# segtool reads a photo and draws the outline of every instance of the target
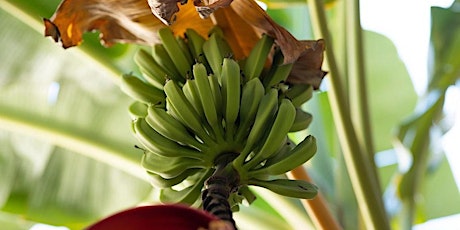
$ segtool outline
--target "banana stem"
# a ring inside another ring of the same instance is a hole
[[[207,179],[205,183],[206,189],[202,193],[203,209],[219,218],[219,219],[230,222],[234,229],[237,229],[236,224],[233,218],[233,215],[228,199],[231,193],[237,191],[237,187],[239,183],[239,177],[237,171],[233,167],[231,163],[233,160],[233,158],[224,156],[217,160],[221,160],[217,164],[216,169],[212,176]]]
[[[326,43],[326,60],[329,65],[330,72],[329,79],[331,83],[331,88],[328,92],[330,103],[340,142],[343,149],[344,157],[359,207],[366,229],[390,229],[388,221],[380,194],[379,186],[376,186],[377,176],[373,171],[372,166],[358,140],[355,129],[352,122],[349,108],[344,100],[345,96],[343,84],[338,69],[333,50],[326,18],[323,1],[319,0],[309,0],[308,4],[310,8],[311,19],[316,35],[324,38]]]
[[[302,204],[309,215],[316,229],[323,230],[341,230],[342,228],[336,220],[333,215],[330,211],[324,198],[321,193],[317,193],[319,194],[313,199],[309,200],[303,199],[301,200]],[[288,173],[287,176],[291,179],[302,180],[307,181],[313,183],[307,172],[303,166],[299,166]]]

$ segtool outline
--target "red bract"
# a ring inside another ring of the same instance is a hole
[[[161,230],[196,230],[201,227],[204,228],[208,228],[210,222],[218,219],[216,217],[206,212],[181,205],[156,205],[154,206],[143,206],[130,209],[117,213],[102,220],[87,228],[86,230]]]

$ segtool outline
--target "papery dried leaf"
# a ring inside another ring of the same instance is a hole
[[[234,0],[217,0],[209,1],[209,3],[210,4],[206,5],[202,2],[198,0],[196,0],[195,3],[196,9],[199,14],[201,18],[207,18],[215,11],[220,8],[228,7],[232,2]]]
[[[179,8],[177,4],[179,1],[182,5],[188,2],[187,1],[187,0],[148,0],[148,3],[151,9],[152,13],[164,23],[168,25],[172,24],[175,20],[175,15],[179,10]]]
[[[250,25],[256,28],[261,33],[265,33],[275,38],[276,43],[278,44],[283,53],[284,57],[284,63],[294,63],[300,56],[305,50],[305,48],[303,44],[295,38],[285,29],[272,20],[269,16],[255,1],[251,0],[234,0],[230,7],[242,18]]]
[[[180,6],[180,10],[175,16],[175,22],[172,24],[170,26],[175,35],[183,36],[184,33],[187,28],[193,29],[199,33],[202,37],[207,37],[209,31],[214,25],[211,19],[201,19],[197,13],[193,2],[190,1],[186,4]]]
[[[298,84],[308,84],[312,85],[314,89],[318,89],[320,85],[322,80],[327,73],[321,70],[321,68],[323,61],[325,46],[324,40],[320,40],[316,41],[300,41],[304,46],[304,51],[296,62],[295,62],[291,72],[287,79],[287,83]]]
[[[64,48],[75,46],[81,44],[83,33],[96,30],[99,30],[101,34],[101,43],[106,46],[110,46],[117,42],[126,43],[152,44],[159,41],[158,36],[156,31],[165,25],[151,13],[149,6],[145,0],[127,0],[123,1],[111,0],[64,0],[50,20],[44,19],[45,29],[45,36],[50,36],[56,41],[61,41]]]

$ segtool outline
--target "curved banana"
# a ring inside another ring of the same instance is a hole
[[[167,52],[163,44],[154,44],[152,47],[152,56],[154,60],[167,74],[166,78],[174,80],[180,82],[185,82],[185,79],[181,76],[172,59]]]
[[[218,141],[223,141],[223,137],[222,122],[219,118],[217,114],[217,110],[215,106],[214,97],[208,78],[206,67],[202,63],[198,63],[193,66],[193,75],[195,79],[197,87],[199,94],[201,104],[207,121],[214,133]]]
[[[196,82],[194,79],[187,79],[182,89],[186,98],[197,112],[199,116],[200,117],[204,117],[204,111],[201,103],[199,94]]]
[[[232,52],[228,44],[221,36],[219,32],[214,32],[210,35],[209,39],[204,42],[203,47],[203,52],[206,58],[206,59],[212,70],[214,75],[218,76],[219,79],[221,74],[222,68],[222,63],[224,58],[230,56]]]
[[[289,99],[283,98],[281,102],[273,124],[270,129],[269,133],[262,146],[252,158],[242,167],[247,170],[247,171],[257,165],[264,160],[268,158],[276,152],[282,144],[286,137],[290,129],[295,118],[295,107]]]
[[[160,191],[160,201],[163,203],[180,203],[192,205],[197,199],[201,197],[201,191],[207,178],[212,174],[213,170],[209,169],[209,170],[201,174],[198,180],[192,185],[181,190],[175,190],[171,188],[165,188]]]
[[[224,117],[225,121],[226,133],[228,138],[233,138],[236,120],[238,116],[240,107],[240,102],[241,86],[240,88],[241,81],[240,68],[237,62],[233,60],[228,58],[224,58],[222,68],[221,79],[222,87],[221,89],[224,107]]]
[[[248,184],[266,188],[278,194],[291,197],[303,199],[313,199],[316,195],[318,190],[316,186],[308,182],[300,180],[278,179],[266,181],[255,179],[250,179]]]
[[[192,60],[187,58],[187,56],[175,38],[170,28],[169,27],[166,27],[159,29],[158,34],[161,39],[165,49],[175,66],[181,76],[186,79],[188,73],[190,73],[192,62]]]
[[[134,60],[147,82],[151,84],[153,86],[161,90],[163,89],[163,85],[165,84],[168,74],[164,71],[162,67],[156,63],[151,54],[150,54],[146,51],[142,49],[141,49],[136,52],[136,53],[134,57]]]
[[[290,99],[292,99],[291,100],[295,107],[299,107],[309,100],[312,96],[313,88],[311,85],[305,84],[296,84],[292,86],[286,91],[286,97]]]
[[[147,113],[148,106],[142,102],[136,101],[132,103],[131,104],[128,108],[131,119],[134,120],[138,118],[144,118],[147,116],[148,112]]]
[[[201,62],[200,57],[204,57],[202,56],[203,52],[203,45],[206,40],[198,33],[194,30],[189,28],[187,28],[185,32],[185,37],[186,37],[188,42],[187,42],[189,49],[191,52],[192,56],[196,61]]]
[[[293,66],[293,63],[288,64],[284,64],[284,58],[282,53],[280,49],[278,49],[275,53],[273,62],[270,69],[268,73],[263,79],[263,83],[266,88],[272,87],[282,82],[285,82],[291,71]]]
[[[211,137],[208,133],[203,126],[201,119],[196,111],[191,104],[187,99],[184,94],[182,90],[175,82],[171,80],[166,83],[164,87],[165,92],[167,97],[166,104],[168,110],[171,114],[176,116],[175,118],[181,122],[187,127],[191,129],[203,142],[209,144],[214,142]]]
[[[255,144],[257,144],[264,136],[265,130],[270,127],[270,122],[272,118],[275,114],[278,108],[278,90],[274,88],[270,88],[261,100],[257,111],[255,120],[247,138],[244,149],[241,152],[239,156],[235,159],[233,163],[236,169],[239,169],[243,164],[250,153],[254,148]]]
[[[296,114],[295,119],[289,131],[290,132],[295,132],[303,130],[307,128],[309,128],[308,127],[312,121],[313,118],[311,114],[304,111],[300,108],[296,108]]]
[[[246,60],[243,68],[242,69],[246,80],[251,80],[251,79],[259,77],[262,72],[268,56],[271,50],[272,46],[274,42],[274,39],[266,34],[265,33],[262,37],[251,50],[250,54]]]
[[[151,128],[144,119],[140,118],[133,121],[133,127],[136,137],[140,142],[147,150],[152,152],[158,155],[166,157],[180,157],[184,156],[201,160],[209,160],[206,154],[195,149],[181,145],[163,136]]]
[[[127,74],[122,77],[120,86],[122,91],[134,99],[142,102],[146,104],[156,104],[160,103],[165,100],[165,96],[164,92],[144,82],[137,77]]]
[[[188,169],[195,168],[201,169],[209,166],[203,161],[197,159],[184,157],[163,157],[152,152],[146,151],[143,156],[141,162],[142,167],[148,171],[157,174],[166,179],[170,179],[178,176],[186,170]]]
[[[219,81],[215,75],[211,74],[208,77],[208,79],[211,89],[214,100],[215,106],[217,113],[219,119],[221,119],[223,115],[222,114],[222,106],[223,102],[221,90],[221,85],[220,87]]]
[[[241,101],[239,115],[239,126],[235,138],[235,142],[242,142],[249,132],[251,126],[254,122],[259,105],[259,104],[265,93],[265,89],[261,82],[259,78],[255,78],[250,80],[243,85],[242,92]]]
[[[190,65],[194,63],[194,59],[192,55],[188,45],[184,38],[180,37],[181,36],[176,36],[176,40],[179,46],[186,58],[190,63]]]
[[[156,131],[167,138],[180,143],[186,145],[202,150],[205,148],[203,144],[197,141],[189,132],[184,125],[169,114],[165,110],[161,108],[157,108],[153,106],[149,106],[148,110],[148,114],[145,118],[146,122]]]
[[[159,175],[152,172],[147,171],[149,181],[153,187],[158,188],[165,188],[174,186],[181,183],[182,182],[188,177],[197,173],[204,169],[193,168],[189,168],[191,169],[187,169],[183,172],[177,176],[173,178],[167,179],[164,178]]]
[[[249,177],[256,177],[266,175],[268,174],[273,175],[277,175],[285,173],[303,164],[308,161],[312,157],[313,157],[316,152],[317,148],[316,143],[316,139],[312,136],[307,136],[306,138],[291,150],[282,158],[277,161],[267,161],[262,168],[258,169],[248,172]]]

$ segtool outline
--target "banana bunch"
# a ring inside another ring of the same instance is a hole
[[[312,87],[308,85],[290,85],[285,83],[293,64],[283,64],[283,54],[274,45],[274,39],[264,34],[245,60],[237,61],[232,58],[232,50],[224,38],[222,31],[217,27],[211,30],[207,39],[190,29],[186,30],[183,38],[174,36],[169,28],[160,29],[159,33],[162,43],[154,45],[150,53],[144,50],[139,50],[134,58],[143,77],[125,75],[122,79],[121,87],[124,92],[136,100],[128,109],[132,118],[132,130],[145,151],[142,160],[142,165],[149,175],[152,185],[160,189],[160,201],[165,202],[177,202],[193,204],[198,201],[206,179],[215,171],[216,159],[223,155],[230,156],[232,166],[238,174],[239,182],[237,193],[231,196],[229,201],[235,210],[244,198],[251,203],[255,198],[247,186],[252,185],[264,187],[282,195],[300,198],[313,198],[317,191],[315,186],[303,181],[285,179],[281,175],[308,161],[316,153],[316,142],[314,137],[309,136],[295,146],[289,139],[287,133],[306,129],[311,122],[312,116],[299,107],[312,97]],[[267,58],[273,53],[273,59]]]

